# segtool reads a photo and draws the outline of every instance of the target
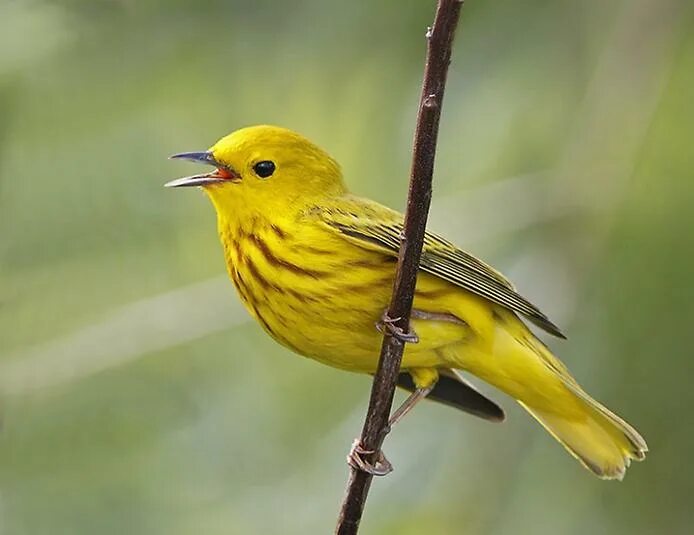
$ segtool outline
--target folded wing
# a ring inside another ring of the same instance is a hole
[[[450,242],[435,234],[426,232],[420,264],[420,269],[441,278],[490,301],[520,314],[536,325],[554,336],[566,338],[560,329],[540,310],[517,292],[512,284],[501,274],[480,260],[460,249]],[[401,214],[370,200],[351,196],[340,200],[339,206],[320,206],[311,211],[311,215],[319,217],[327,226],[365,247],[380,250],[388,254],[397,255],[403,230],[403,218]]]

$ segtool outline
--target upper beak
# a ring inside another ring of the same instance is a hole
[[[203,186],[223,182],[237,177],[232,172],[225,170],[220,170],[221,165],[217,162],[209,151],[203,152],[193,152],[181,153],[170,156],[170,159],[181,159],[211,165],[218,168],[209,173],[194,175],[173,180],[166,183],[164,187],[182,187]]]

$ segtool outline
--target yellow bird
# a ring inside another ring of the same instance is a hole
[[[276,341],[299,354],[344,370],[373,374],[376,369],[382,335],[375,328],[389,303],[404,216],[371,200],[352,195],[345,186],[339,164],[324,151],[294,131],[264,125],[245,128],[224,137],[208,150],[172,156],[214,166],[214,171],[168,182],[169,187],[201,186],[216,209],[219,232],[229,275],[249,312]],[[555,336],[564,337],[559,329],[535,306],[519,294],[508,280],[494,269],[436,234],[427,233],[421,259],[411,323],[414,332],[404,353],[399,385],[415,392],[414,401],[426,396],[490,420],[503,421],[504,412],[462,378],[458,370],[469,372],[516,399],[554,437],[587,468],[600,477],[621,479],[631,460],[643,460],[648,446],[636,430],[587,394],[554,355],[524,324],[519,315]]]

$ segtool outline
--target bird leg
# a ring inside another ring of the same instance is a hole
[[[395,338],[405,343],[418,343],[419,339],[416,333],[411,328],[409,332],[406,332],[401,328],[394,324],[402,318],[400,317],[394,318],[390,318],[386,309],[381,318],[376,324],[376,329],[383,334],[386,332]]]
[[[393,426],[412,410],[417,403],[423,399],[433,390],[435,383],[425,388],[416,388],[408,397],[392,414],[388,422],[387,432],[390,432]]]
[[[384,476],[393,471],[393,466],[387,459],[381,450],[368,450],[364,449],[359,438],[354,440],[347,458],[347,463],[352,467],[375,476]],[[405,416],[416,404],[427,396],[433,390],[434,384],[428,387],[416,389],[392,414],[385,429],[386,435],[391,431],[393,426]],[[375,460],[371,462],[364,457],[369,455],[376,454]]]
[[[384,476],[392,471],[393,467],[381,450],[368,450],[363,447],[361,439],[355,439],[347,456],[347,463],[353,468],[377,476]],[[394,425],[404,417],[418,402],[426,397],[434,388],[435,382],[426,388],[417,388],[391,415],[384,431],[387,435]],[[394,324],[402,318],[390,318],[385,310],[380,321],[376,323],[377,330],[382,333],[386,331],[392,336],[405,343],[418,343],[419,339],[415,331],[406,332]],[[371,461],[365,458],[375,454],[375,459]]]

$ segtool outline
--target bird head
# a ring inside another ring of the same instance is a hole
[[[181,178],[167,183],[166,187],[200,187],[208,194],[220,215],[242,217],[250,212],[269,213],[274,210],[283,213],[293,209],[300,209],[325,197],[342,194],[345,190],[339,165],[325,152],[302,136],[290,130],[274,126],[261,125],[240,129],[221,139],[206,151],[181,153],[170,157],[209,165],[215,168],[210,172]]]

